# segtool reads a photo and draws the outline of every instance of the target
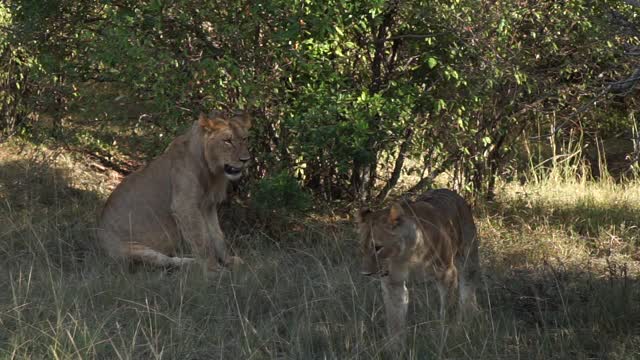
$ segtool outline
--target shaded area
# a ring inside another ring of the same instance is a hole
[[[380,284],[359,274],[359,250],[354,226],[348,218],[329,211],[306,218],[293,216],[256,220],[235,197],[222,208],[223,228],[229,244],[248,264],[240,272],[223,272],[207,280],[198,272],[127,271],[98,256],[83,257],[83,249],[93,238],[92,228],[103,199],[99,192],[100,180],[79,177],[75,171],[61,169],[52,158],[33,157],[0,163],[0,288],[11,290],[0,293],[0,354],[13,354],[17,357],[154,358],[196,359],[219,358],[311,359],[324,358],[383,359],[386,339]],[[513,249],[521,249],[522,258],[508,262],[501,259],[512,256],[511,250],[492,245],[489,238],[482,247],[485,281],[479,295],[483,314],[465,326],[439,322],[437,293],[431,283],[416,279],[410,281],[409,338],[410,358],[547,359],[590,358],[631,358],[640,346],[640,285],[633,265],[598,253],[583,264],[565,261],[566,253],[539,259],[526,246],[539,240],[533,236],[556,230],[580,241],[599,236],[624,222],[632,235],[638,225],[637,210],[621,204],[606,206],[578,202],[574,205],[550,206],[535,199],[522,198],[490,205],[476,217],[482,228],[490,217],[501,226],[497,236],[514,236]]]
[[[256,247],[242,251],[249,267],[236,273],[222,272],[214,278],[204,279],[199,272],[176,272],[168,276],[158,272],[141,272],[130,274],[107,270],[104,263],[78,264],[73,272],[48,274],[45,268],[35,269],[32,281],[37,285],[29,292],[17,276],[12,279],[20,308],[0,313],[5,339],[24,342],[23,353],[48,354],[54,342],[61,353],[75,354],[74,342],[84,357],[116,358],[116,352],[134,358],[153,358],[159,353],[168,358],[192,359],[215,358],[224,353],[224,358],[302,359],[335,358],[373,359],[396,358],[384,355],[385,333],[381,292],[378,282],[358,274],[357,249],[353,241],[335,242],[328,236],[311,246],[308,239],[300,239],[305,244],[278,249],[266,239],[254,236]],[[465,326],[446,324],[447,336],[442,336],[442,325],[437,316],[437,293],[430,283],[415,280],[410,282],[409,336],[408,343],[414,358],[452,358],[497,359],[531,358],[556,359],[579,358],[628,358],[637,344],[640,316],[638,282],[630,277],[612,273],[603,277],[548,263],[530,271],[517,270],[497,274],[489,266],[486,287],[480,290],[481,316]],[[349,232],[343,229],[336,236],[347,236]]]
[[[634,135],[627,132],[613,137],[601,140],[600,146],[600,150],[596,147],[591,147],[586,150],[586,159],[588,160],[591,173],[596,179],[603,178],[603,174],[600,163],[604,163],[606,166],[607,173],[617,181],[624,181],[625,178],[634,178],[632,168],[638,165],[639,155],[634,147]]]
[[[130,86],[116,83],[87,81],[77,85],[81,93],[71,104],[63,116],[53,111],[40,111],[35,114],[26,135],[31,143],[38,145],[45,145],[50,148],[78,154],[95,162],[95,169],[103,171],[107,169],[116,171],[122,175],[126,175],[164,151],[173,138],[192,123],[195,115],[188,113],[178,121],[164,121],[158,111],[149,100],[142,99],[134,94]]]
[[[28,159],[7,161],[0,164],[0,228],[4,229],[0,235],[0,253],[4,254],[3,258],[9,262],[36,257],[49,256],[56,264],[61,265],[81,259],[82,253],[93,248],[95,220],[103,200],[96,191],[82,190],[80,186],[91,186],[95,179],[84,177],[89,175],[82,174],[77,178],[78,174],[55,164],[56,153],[47,157],[41,153]]]
[[[610,358],[618,351],[620,346],[637,346],[640,341],[640,301],[640,282],[636,275],[631,275],[628,267],[624,264],[610,263],[604,274],[598,267],[570,267],[554,259],[537,265],[534,269],[515,269],[502,273],[488,274],[489,298],[492,302],[492,316],[497,320],[506,322],[503,330],[514,336],[522,336],[522,340],[538,343],[534,348],[549,350],[547,358]]]

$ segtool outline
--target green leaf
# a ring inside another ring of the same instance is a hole
[[[433,69],[438,63],[437,59],[433,57],[430,57],[427,62],[430,69]]]

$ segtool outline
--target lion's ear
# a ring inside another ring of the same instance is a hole
[[[248,130],[250,128],[251,128],[252,123],[252,119],[251,115],[247,112],[245,111],[233,117],[234,120],[238,122],[241,126]]]
[[[223,118],[218,116],[214,117],[207,116],[206,114],[200,113],[198,121],[199,125],[205,130],[210,131],[218,131],[225,128],[229,126],[228,121]]]
[[[359,223],[363,223],[366,221],[366,217],[371,213],[371,210],[370,209],[365,207],[366,208],[362,208],[357,212],[356,217],[356,221]]]
[[[400,219],[400,217],[404,215],[404,211],[399,203],[395,202],[397,203],[393,203],[390,210],[389,217],[388,219],[390,224],[395,226],[399,223]]]

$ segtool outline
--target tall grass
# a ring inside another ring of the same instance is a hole
[[[387,352],[381,291],[377,282],[359,275],[356,234],[349,218],[327,215],[295,220],[286,239],[273,238],[251,226],[222,225],[233,248],[248,264],[237,272],[222,271],[214,278],[204,279],[199,272],[140,269],[135,272],[106,258],[92,246],[94,220],[104,198],[104,178],[81,167],[74,173],[72,160],[32,159],[23,155],[9,156],[9,151],[0,156],[0,290],[0,359],[381,359],[397,357]],[[441,322],[437,315],[437,296],[430,282],[419,279],[410,282],[409,336],[405,358],[496,359],[627,359],[640,357],[640,289],[637,264],[640,209],[640,184],[571,180],[546,175],[524,185],[506,184],[499,192],[495,202],[478,206],[475,211],[482,239],[483,282],[479,296],[483,312],[467,324]]]

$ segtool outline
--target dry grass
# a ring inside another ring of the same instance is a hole
[[[327,222],[320,217],[297,222],[287,239],[274,239],[248,225],[243,228],[223,226],[235,251],[242,255],[249,266],[237,273],[221,272],[216,279],[203,279],[199,273],[150,271],[129,272],[127,268],[104,259],[92,246],[94,220],[113,179],[65,156],[27,147],[20,154],[16,143],[0,146],[0,290],[0,359],[355,359],[394,358],[385,353],[384,319],[379,284],[358,274],[357,251],[354,229],[346,218]],[[640,184],[543,181],[536,185],[504,186],[495,203],[481,205],[475,210],[483,241],[482,251],[485,279],[480,295],[483,314],[465,326],[439,322],[437,315],[437,299],[429,282],[411,282],[409,359],[628,359],[640,357],[640,285],[638,281],[638,242],[640,219]]]

